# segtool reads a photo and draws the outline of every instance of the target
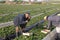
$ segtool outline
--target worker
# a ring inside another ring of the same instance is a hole
[[[49,30],[50,30],[52,26],[52,25],[56,27],[57,36],[60,37],[60,14],[56,14],[58,15],[50,16],[45,16],[44,19],[46,21],[48,21],[48,25],[46,30],[44,31]]]
[[[17,34],[19,31],[19,27],[20,25],[20,29],[23,34],[24,32],[24,28],[25,28],[27,24],[30,20],[31,17],[29,12],[25,12],[25,14],[17,14],[19,15],[15,17],[14,20],[14,24],[16,31]]]

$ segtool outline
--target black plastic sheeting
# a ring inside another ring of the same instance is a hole
[[[24,29],[24,32],[28,32],[29,31],[33,28],[36,27],[41,24],[44,23],[44,20],[42,20],[38,22]]]

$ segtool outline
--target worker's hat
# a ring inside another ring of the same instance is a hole
[[[47,16],[46,17],[45,15],[44,20],[47,20]]]
[[[57,14],[57,16],[60,16],[60,14]]]

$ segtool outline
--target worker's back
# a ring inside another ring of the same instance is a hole
[[[51,21],[54,26],[59,26],[60,24],[60,16],[49,16],[48,19],[48,21]]]
[[[18,14],[14,19],[14,25],[16,26],[20,25],[23,21],[27,21],[26,20],[24,16],[24,14]]]

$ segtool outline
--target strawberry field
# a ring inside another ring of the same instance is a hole
[[[30,25],[34,24],[34,23],[39,22],[40,20],[43,20],[43,18],[44,16],[51,15],[54,13],[60,10],[60,5],[58,4],[58,5],[52,5],[52,4],[49,4],[49,5],[39,5],[39,4],[34,4],[34,5],[6,5],[6,4],[2,4],[2,5],[0,5],[0,23],[5,23],[5,22],[13,21],[14,17],[21,13],[23,14],[24,12],[29,11],[31,13],[31,16],[34,16],[39,14],[41,14],[41,15],[37,16],[31,19],[30,22],[27,25],[28,28]],[[29,31],[30,33],[34,33],[35,34],[28,37],[28,36],[23,36],[22,34],[21,36],[18,37],[18,40],[42,40],[47,34],[43,34],[43,33],[41,33],[41,31],[43,28],[44,25],[47,25],[47,22],[44,23],[34,28],[32,30]],[[15,28],[14,25],[12,25],[8,27],[0,28],[0,37],[4,38],[4,37],[6,37],[6,35],[8,35],[13,33],[15,33]],[[14,39],[14,40],[17,40],[17,38]],[[42,14],[43,13],[43,14]],[[3,16],[2,15],[3,15]]]

